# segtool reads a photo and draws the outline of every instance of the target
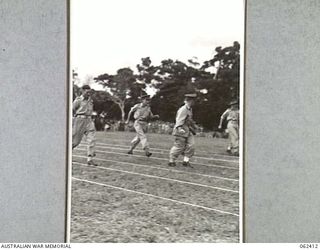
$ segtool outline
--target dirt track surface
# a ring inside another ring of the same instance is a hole
[[[86,166],[86,147],[84,143],[73,151],[71,237],[71,242],[132,242],[156,242],[160,243],[171,242],[239,242],[239,167],[237,158],[226,155],[225,150],[229,141],[224,139],[196,138],[196,147],[198,151],[193,159],[193,168],[187,168],[180,165],[174,168],[167,166],[168,151],[172,145],[172,136],[153,134],[148,135],[153,154],[151,158],[144,157],[140,147],[135,151],[133,157],[126,154],[130,140],[134,137],[133,133],[118,132],[106,133],[97,133],[97,153],[96,160],[98,167]]]

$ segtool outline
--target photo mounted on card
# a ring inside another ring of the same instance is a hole
[[[244,25],[244,2],[240,0],[201,0],[195,1],[161,0],[71,0],[70,11],[70,67],[72,71],[72,152],[71,207],[69,240],[73,243],[95,242],[100,243],[154,243],[193,242],[201,243],[232,242],[241,242],[241,159],[241,146],[239,133],[242,98],[242,84]]]

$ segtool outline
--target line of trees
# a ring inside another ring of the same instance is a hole
[[[120,119],[124,122],[125,116],[131,106],[138,102],[138,97],[146,92],[146,88],[153,89],[156,93],[151,100],[152,110],[161,116],[161,120],[166,121],[174,122],[177,109],[183,104],[184,94],[191,91],[197,92],[198,96],[194,109],[194,118],[198,124],[202,125],[205,129],[212,129],[218,126],[221,113],[227,108],[228,104],[231,100],[239,98],[240,58],[240,44],[234,41],[233,45],[225,48],[216,47],[214,57],[200,64],[194,57],[186,63],[176,60],[168,59],[164,60],[158,65],[153,65],[150,57],[142,58],[140,63],[137,66],[137,74],[129,68],[122,68],[118,70],[116,74],[112,75],[105,73],[92,78],[95,82],[105,87],[105,91],[96,91],[93,97],[95,109],[99,113],[105,111],[111,119]],[[74,85],[74,93],[78,93],[78,89]]]

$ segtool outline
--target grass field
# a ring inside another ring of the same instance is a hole
[[[196,154],[191,160],[193,168],[183,167],[180,163],[174,168],[167,166],[168,153],[173,143],[173,136],[161,134],[147,134],[153,155],[148,159],[138,145],[133,155],[126,155],[130,142],[135,134],[126,132],[98,132],[96,136],[97,140],[96,151],[97,155],[95,159],[99,166],[95,167],[86,165],[86,146],[85,141],[73,151],[72,182],[71,235],[71,242],[120,242],[124,243],[131,242],[208,242],[239,242],[239,165],[237,157],[227,155],[225,151],[228,143],[227,139],[219,139],[196,137]]]

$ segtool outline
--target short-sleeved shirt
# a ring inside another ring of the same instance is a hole
[[[151,109],[149,105],[143,106],[142,103],[139,103],[132,107],[131,110],[132,111],[134,112],[134,119],[136,120],[143,121],[147,121],[147,120],[152,114]]]
[[[224,119],[226,119],[229,123],[229,121],[236,122],[238,123],[239,121],[239,110],[234,110],[228,109],[222,114],[221,118]]]
[[[186,124],[190,121],[192,121],[193,112],[192,114],[192,108],[185,104],[177,111],[176,120],[175,128],[182,126]]]
[[[75,116],[80,115],[82,115],[91,116],[93,112],[93,100],[90,98],[89,97],[86,101],[83,96],[80,96],[75,99],[73,103],[73,111]]]

